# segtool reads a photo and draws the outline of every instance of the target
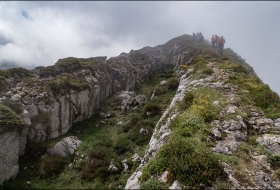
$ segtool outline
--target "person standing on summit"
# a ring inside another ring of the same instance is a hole
[[[212,49],[215,48],[215,44],[216,40],[214,35],[212,35],[211,41],[212,45]]]
[[[222,35],[218,40],[218,46],[219,50],[218,50],[221,55],[223,55],[223,51],[225,40]]]

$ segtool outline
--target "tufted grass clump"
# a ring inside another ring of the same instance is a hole
[[[205,49],[202,51],[202,55],[208,55],[215,58],[221,57],[220,56],[218,52],[211,49]]]
[[[144,108],[144,115],[142,116],[147,117],[147,113],[151,114],[149,115],[151,116],[155,116],[160,114],[161,112],[161,106],[153,102],[150,102],[146,104]]]
[[[179,84],[177,77],[173,77],[169,79],[168,82],[168,89],[177,89],[177,88]]]
[[[154,179],[150,179],[145,182],[146,183],[141,184],[140,189],[166,189],[168,188],[166,184],[163,184],[159,181]]]
[[[39,166],[40,170],[44,170],[45,171],[47,176],[50,176],[57,175],[62,171],[66,164],[70,162],[70,160],[69,158],[65,158],[55,155],[48,155],[43,157],[42,157],[40,161]]]

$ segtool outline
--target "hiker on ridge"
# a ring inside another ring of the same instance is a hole
[[[194,32],[193,33],[193,42],[197,41],[196,40],[196,36]]]
[[[216,47],[215,46],[216,39],[214,35],[213,34],[211,39],[212,49]]]
[[[218,52],[222,55],[223,55],[223,51],[225,40],[222,35],[218,40],[218,45],[219,49]]]
[[[218,41],[219,37],[215,34],[215,48],[218,48]]]

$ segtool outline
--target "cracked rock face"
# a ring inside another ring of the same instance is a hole
[[[243,119],[241,116],[237,116],[237,121],[232,119],[227,121],[223,121],[215,120],[211,123],[214,127],[212,130],[213,135],[212,135],[216,140],[217,138],[216,144],[214,148],[212,148],[212,151],[225,154],[231,154],[236,151],[236,150],[240,143],[239,141],[246,141],[247,139],[247,127],[245,123],[244,124]]]
[[[49,148],[48,151],[49,154],[53,155],[57,155],[63,157],[68,157],[74,154],[75,150],[81,145],[82,141],[78,140],[78,138],[74,136],[69,136],[71,137],[67,137],[61,141],[56,144],[53,148]]]
[[[274,155],[280,156],[280,135],[264,134],[263,136],[256,139],[256,143],[257,142],[262,145],[269,151]]]

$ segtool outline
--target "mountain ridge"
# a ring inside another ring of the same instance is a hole
[[[178,89],[169,106],[167,106],[156,126],[149,144],[141,162],[139,169],[127,181],[126,188],[143,188],[162,187],[168,184],[177,188],[190,185],[194,187],[200,183],[208,186],[214,184],[208,183],[206,179],[213,181],[217,176],[210,174],[194,183],[190,183],[185,176],[178,175],[184,171],[172,170],[162,164],[159,170],[150,169],[157,165],[162,158],[155,153],[159,151],[161,155],[168,154],[159,147],[169,150],[170,143],[169,138],[178,138],[180,142],[191,143],[198,143],[199,151],[205,151],[216,162],[221,156],[217,158],[216,153],[230,155],[240,152],[239,147],[249,142],[251,132],[254,138],[258,135],[269,132],[277,133],[279,113],[279,98],[277,94],[269,89],[269,86],[263,84],[254,71],[243,59],[230,49],[224,49],[224,56],[220,56],[208,43],[193,43],[191,35],[182,35],[169,41],[162,45],[134,50],[106,60],[106,57],[98,57],[85,59],[71,57],[58,60],[55,65],[46,67],[37,67],[30,71],[22,68],[16,69],[10,69],[0,72],[1,89],[0,90],[1,102],[0,106],[9,107],[19,115],[26,124],[26,128],[20,133],[12,130],[11,134],[16,140],[14,144],[6,139],[2,150],[8,151],[12,146],[17,147],[14,155],[9,155],[14,161],[4,169],[15,168],[10,174],[1,176],[1,183],[16,176],[19,170],[19,166],[17,162],[19,155],[24,155],[26,137],[29,144],[56,138],[67,133],[71,128],[73,124],[89,119],[99,109],[103,109],[102,102],[118,92],[135,90],[141,88],[157,74],[172,69],[174,73],[167,83],[169,88]],[[270,185],[262,181],[256,182],[250,178],[250,184],[233,181],[238,179],[231,171],[236,170],[235,166],[228,166],[228,158],[223,160],[223,167],[231,168],[227,173],[231,185],[236,188],[245,187],[260,187],[264,184],[274,188],[278,187],[276,182],[269,178]],[[199,130],[206,130],[207,134],[189,131],[185,132],[197,136],[199,140],[186,136],[179,135],[185,127],[175,125],[173,119],[178,118],[182,120],[195,118],[202,123],[199,125],[189,124]],[[158,85],[148,96],[145,101],[151,101],[155,97],[168,92]],[[269,174],[260,172],[254,176],[258,177]],[[212,139],[210,144],[199,137]],[[267,159],[276,159],[271,154],[267,153]],[[6,158],[7,154],[3,154],[2,162],[7,163]],[[214,166],[219,168],[218,173],[223,173],[219,164]],[[5,128],[2,135],[10,136]],[[141,106],[139,97],[135,105]],[[129,107],[122,108],[122,113],[126,112]],[[253,143],[250,151],[256,151]],[[219,184],[227,184],[226,179]],[[260,111],[253,106],[264,110],[264,112]],[[255,118],[248,115],[255,113]],[[189,151],[198,152],[195,148]],[[86,175],[93,175],[89,171]],[[212,95],[217,99],[211,99]],[[258,140],[265,144],[264,140]],[[165,181],[160,178],[167,178]],[[205,148],[205,144],[210,147]],[[187,99],[189,96],[194,98]],[[244,157],[239,158],[243,161]]]

